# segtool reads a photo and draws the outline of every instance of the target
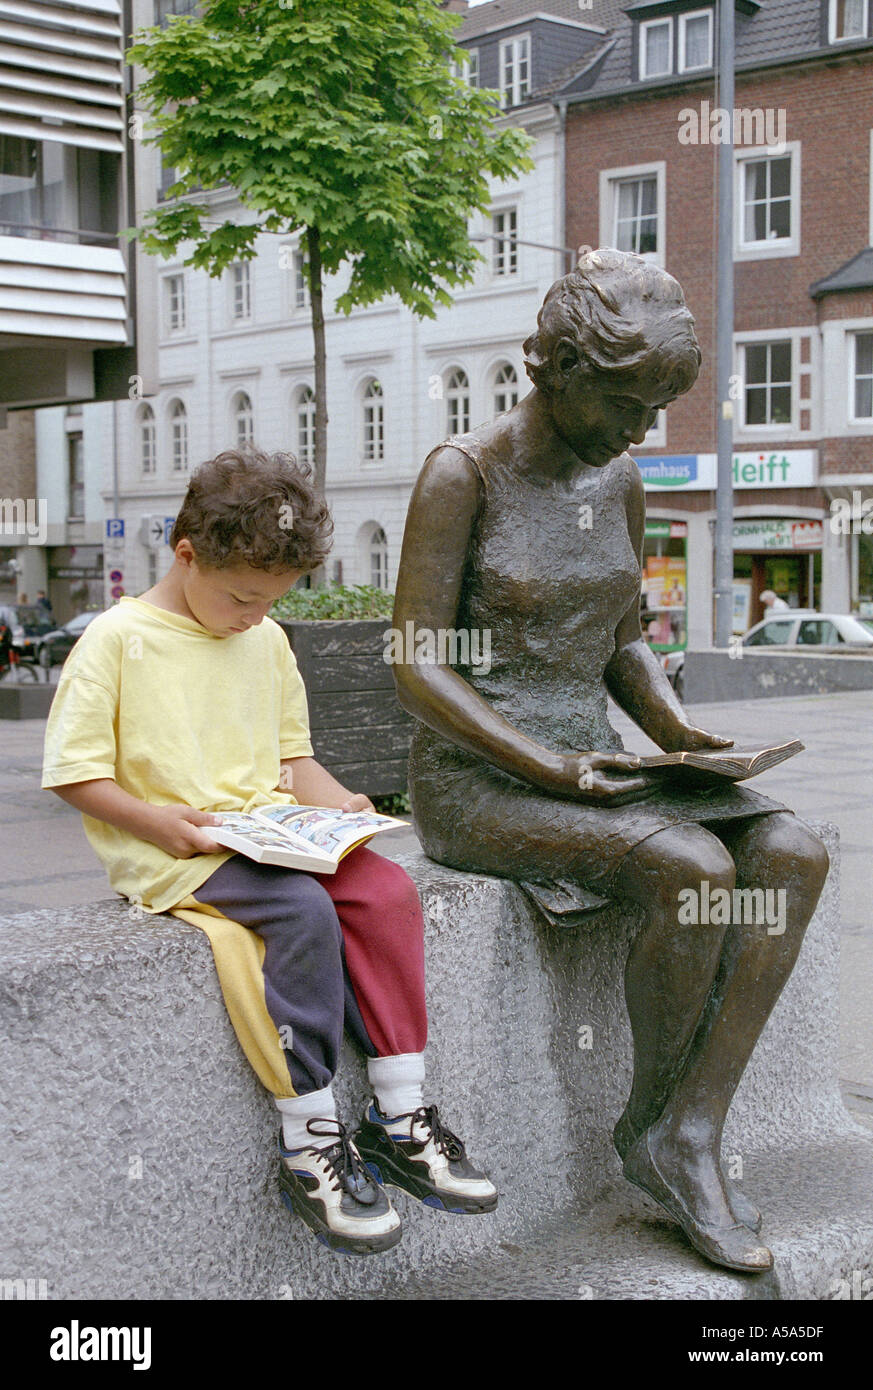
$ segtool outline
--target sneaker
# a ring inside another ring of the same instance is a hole
[[[394,1117],[383,1115],[374,1099],[365,1112],[363,1124],[355,1136],[355,1142],[366,1166],[378,1183],[399,1187],[428,1206],[454,1213],[472,1214],[493,1211],[499,1202],[497,1190],[487,1177],[472,1166],[466,1156],[464,1143],[440,1122],[437,1106],[421,1107],[410,1113]]]
[[[337,1140],[327,1148],[307,1147],[295,1150],[284,1149],[281,1131],[279,1138],[280,1167],[279,1182],[282,1197],[289,1209],[309,1226],[321,1243],[336,1251],[352,1254],[377,1253],[391,1248],[400,1241],[402,1232],[400,1219],[383,1190],[371,1178],[354,1143],[348,1139],[345,1126],[332,1118],[308,1121],[307,1130],[314,1135],[333,1135],[334,1129],[314,1129],[313,1125],[335,1126]]]

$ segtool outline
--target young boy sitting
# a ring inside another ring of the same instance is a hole
[[[247,1055],[274,1095],[282,1117],[279,1184],[286,1203],[331,1248],[356,1253],[385,1250],[398,1242],[402,1229],[382,1184],[395,1184],[428,1205],[455,1212],[490,1212],[497,1204],[496,1188],[467,1161],[464,1146],[422,1099],[426,1034],[422,915],[415,885],[398,865],[362,846],[348,854],[330,876],[258,864],[224,849],[209,834],[222,812],[244,812],[271,803],[317,805],[352,811],[374,808],[368,798],[342,787],[312,756],[305,690],[283,630],[266,616],[273,602],[326,559],[333,527],[326,505],[291,456],[226,452],[195,472],[170,537],[175,556],[170,571],[140,598],[125,598],[89,625],[66,663],[47,725],[43,783],[81,812],[86,832],[115,889],[151,913],[175,912],[208,930],[233,1024]],[[338,1120],[332,1091],[344,1022],[364,1050],[374,1097],[353,1140]]]

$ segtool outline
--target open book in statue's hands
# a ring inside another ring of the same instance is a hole
[[[293,804],[275,804],[260,807],[249,813],[221,812],[222,823],[208,828],[211,839],[258,862],[316,873],[333,874],[344,856],[379,832],[405,826],[408,822],[369,811],[347,812],[336,809]]]
[[[741,781],[759,774],[804,750],[804,744],[797,739],[779,745],[751,748],[703,749],[696,751],[680,751],[639,757],[642,769],[663,770],[666,776],[699,783],[722,779]]]

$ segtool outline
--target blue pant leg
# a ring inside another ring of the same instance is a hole
[[[341,927],[332,901],[316,877],[305,872],[261,865],[238,855],[225,862],[193,895],[197,901],[214,906],[225,916],[257,932],[266,945],[263,966],[265,1005],[284,1048],[294,1089],[299,1096],[326,1087],[336,1073],[343,1030],[345,991]]]

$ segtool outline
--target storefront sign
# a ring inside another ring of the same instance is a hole
[[[688,527],[686,522],[680,521],[655,521],[646,521],[645,528],[645,538],[650,539],[686,538]]]
[[[733,454],[733,482],[736,489],[755,489],[785,487],[810,487],[815,485],[817,470],[817,450],[780,450],[773,451],[740,451]],[[698,454],[694,455],[655,455],[635,456],[647,491],[660,491],[666,489],[687,491],[714,490],[717,485],[717,454]]]
[[[733,527],[733,549],[744,551],[779,550],[787,551],[821,549],[824,536],[823,525],[821,521],[798,522],[787,519],[761,519],[745,521],[735,521]]]

